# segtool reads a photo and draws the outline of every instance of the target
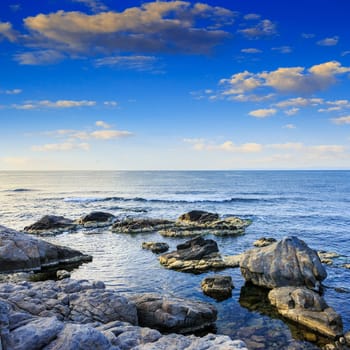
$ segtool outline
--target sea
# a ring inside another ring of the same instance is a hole
[[[48,214],[59,215],[74,219],[94,211],[105,211],[113,214],[118,218],[156,218],[175,219],[180,215],[191,210],[204,210],[217,213],[224,217],[231,215],[253,220],[244,235],[236,237],[206,236],[217,241],[220,252],[224,255],[235,255],[252,248],[255,240],[262,237],[282,238],[286,236],[296,236],[305,241],[312,249],[335,252],[340,255],[332,265],[326,266],[328,276],[324,283],[324,296],[328,304],[341,314],[346,332],[350,329],[350,270],[342,266],[350,263],[350,171],[85,171],[29,172],[0,171],[0,225],[19,230]],[[202,293],[200,285],[202,279],[215,273],[209,272],[198,275],[167,270],[159,264],[158,256],[141,248],[143,241],[159,241],[168,243],[171,250],[175,250],[177,244],[184,242],[184,238],[164,238],[159,233],[123,234],[112,233],[109,228],[83,229],[73,232],[66,232],[53,237],[42,237],[47,241],[77,249],[93,256],[93,261],[72,270],[72,278],[104,281],[107,287],[114,289],[125,295],[150,292],[205,301],[214,304],[218,310],[215,332],[244,340],[250,349],[319,349],[327,341],[279,317],[266,300],[266,291],[247,286],[238,269],[227,269],[216,273],[231,276],[235,287],[231,298],[218,302]]]

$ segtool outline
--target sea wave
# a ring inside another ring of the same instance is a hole
[[[220,199],[210,198],[205,199],[201,198],[197,198],[185,199],[181,198],[163,199],[150,199],[139,197],[77,197],[67,197],[63,199],[64,202],[79,203],[107,202],[113,201],[118,202],[129,202],[168,203],[217,203],[215,204],[224,203],[247,202],[267,202],[279,200],[283,200],[285,198],[256,198],[258,197],[250,198],[246,197],[224,198]]]

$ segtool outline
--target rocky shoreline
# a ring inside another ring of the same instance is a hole
[[[155,294],[143,294],[127,298],[112,290],[107,290],[102,282],[75,281],[70,279],[68,274],[62,273],[62,281],[0,283],[0,300],[1,350],[22,349],[78,349],[71,344],[85,344],[80,348],[113,349],[163,349],[168,348],[185,349],[246,349],[244,342],[224,336],[209,334],[204,337],[180,335],[214,327],[217,315],[216,308],[212,304],[178,298],[170,298]],[[341,316],[328,306],[322,295],[322,281],[328,276],[323,264],[328,256],[316,252],[296,237],[286,237],[280,241],[269,238],[263,238],[253,243],[256,247],[236,256],[221,256],[216,241],[202,237],[209,233],[220,236],[240,236],[252,222],[235,217],[221,218],[216,214],[197,210],[181,215],[176,221],[161,219],[127,219],[119,220],[109,213],[93,212],[75,221],[62,217],[46,216],[23,231],[42,236],[74,231],[80,227],[89,228],[111,227],[112,233],[133,234],[158,231],[163,237],[181,237],[190,239],[178,245],[176,250],[168,253],[169,245],[165,242],[144,242],[141,247],[159,255],[159,263],[166,268],[178,271],[198,274],[208,271],[239,267],[246,283],[267,289],[267,301],[282,317],[329,339],[325,349],[347,349],[350,344],[350,333],[344,333]],[[56,246],[26,234],[0,226],[0,272],[43,271],[49,266],[59,270],[69,263],[79,264],[91,261],[91,257],[69,248]],[[212,275],[204,279],[201,286],[204,293],[218,302],[231,297],[233,283],[230,276]],[[26,348],[22,343],[26,338],[26,343]],[[40,339],[40,347],[35,339]]]

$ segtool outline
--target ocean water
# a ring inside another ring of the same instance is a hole
[[[42,172],[1,172],[0,174],[0,224],[20,230],[47,214],[61,215],[74,219],[93,211],[107,211],[119,217],[145,217],[175,219],[182,213],[195,209],[216,212],[223,216],[235,215],[244,218],[252,219],[253,223],[248,227],[244,236],[236,237],[207,237],[216,239],[222,255],[237,254],[251,248],[254,241],[262,236],[280,238],[293,235],[303,239],[312,249],[333,251],[342,255],[337,261],[336,267],[327,266],[328,278],[324,281],[326,302],[342,315],[345,330],[350,330],[350,275],[350,271],[340,266],[350,262],[350,171],[218,171],[154,172],[150,171],[130,172],[126,171]],[[137,234],[133,235],[111,233],[108,228],[96,230],[85,229],[72,233],[64,233],[55,237],[45,237],[48,241],[78,249],[94,256],[93,262],[82,266],[72,272],[72,277],[103,280],[107,286],[123,293],[158,292],[169,295],[192,298],[214,303],[218,310],[217,332],[246,340],[250,349],[258,349],[263,343],[266,349],[286,349],[298,340],[301,349],[318,349],[323,339],[318,339],[316,345],[306,341],[314,338],[298,328],[281,320],[261,300],[265,299],[256,289],[250,290],[245,287],[239,269],[227,269],[218,273],[231,275],[235,286],[232,298],[219,303],[201,293],[200,280],[214,272],[195,275],[166,270],[160,266],[155,254],[141,249],[142,241],[166,241],[172,251],[183,239],[162,237],[157,233]]]

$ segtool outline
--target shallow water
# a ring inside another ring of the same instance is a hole
[[[254,220],[242,237],[210,237],[217,241],[220,251],[225,255],[240,253],[252,247],[252,242],[263,236],[281,238],[287,235],[295,235],[304,240],[311,247],[318,250],[335,251],[343,255],[341,263],[350,263],[349,229],[350,225],[350,172],[342,171],[256,171],[236,171],[232,172],[0,172],[0,224],[19,230],[46,214],[62,215],[74,219],[95,210],[108,211],[119,217],[148,217],[174,219],[186,211],[197,209],[217,212],[221,215],[234,215]],[[228,269],[219,273],[232,275],[235,286],[232,298],[219,303],[203,295],[200,288],[200,281],[212,272],[199,275],[187,274],[166,270],[159,265],[156,255],[141,249],[142,241],[166,241],[173,250],[183,239],[165,238],[156,233],[132,235],[111,233],[109,229],[85,230],[44,238],[52,242],[69,246],[94,256],[93,262],[82,266],[73,272],[72,277],[103,280],[108,286],[124,293],[157,292],[177,296],[190,297],[214,303],[218,309],[217,332],[245,339],[253,350],[263,343],[266,348],[286,349],[295,337],[302,337],[300,330],[288,326],[264,308],[253,302],[243,287],[244,282],[238,269]],[[327,267],[328,277],[325,281],[326,286],[325,297],[328,303],[342,314],[345,330],[350,330],[350,299],[348,293],[337,293],[333,288],[338,287],[350,289],[350,271],[343,268]],[[306,341],[301,348],[308,349],[316,348]]]

